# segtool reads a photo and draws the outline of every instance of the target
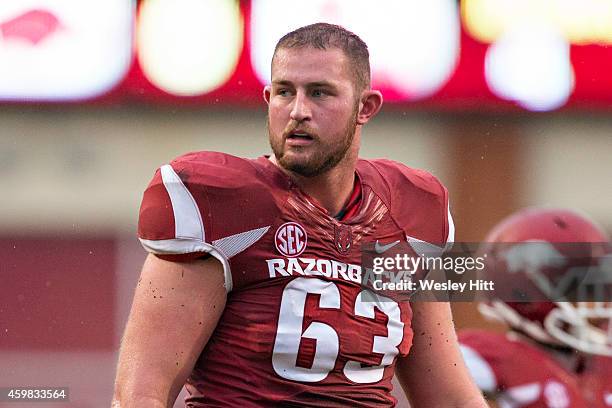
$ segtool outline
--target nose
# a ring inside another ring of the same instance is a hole
[[[307,98],[302,92],[298,92],[293,100],[293,105],[291,109],[290,116],[291,119],[296,121],[301,122],[305,120],[309,120],[311,117],[311,113]]]

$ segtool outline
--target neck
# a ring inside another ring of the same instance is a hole
[[[326,173],[318,176],[309,178],[293,174],[290,175],[299,188],[317,201],[322,207],[326,209],[331,216],[338,214],[345,206],[354,188],[355,172],[355,165],[343,166],[340,164]]]
[[[294,183],[304,192],[314,199],[333,216],[339,213],[346,204],[353,190],[355,178],[355,169],[357,161],[358,149],[351,148],[341,162],[333,168],[325,173],[314,177],[305,177],[286,169],[279,165],[274,156],[270,156],[270,160],[291,177]]]

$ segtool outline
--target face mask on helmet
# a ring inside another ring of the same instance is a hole
[[[485,317],[503,321],[514,329],[542,343],[569,348],[592,354],[612,355],[612,302],[574,302],[570,300],[583,300],[579,292],[582,288],[609,289],[612,282],[611,256],[604,256],[610,248],[606,234],[588,219],[572,211],[549,209],[531,209],[521,211],[502,221],[491,231],[479,249],[479,255],[487,254],[484,273],[496,282],[496,289],[490,300],[479,305],[479,309]],[[597,300],[609,300],[610,293],[599,296]]]

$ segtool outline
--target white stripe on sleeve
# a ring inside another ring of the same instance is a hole
[[[201,215],[194,198],[175,171],[170,165],[163,165],[160,169],[164,185],[169,195],[171,202],[174,216],[175,226],[175,237],[179,239],[194,239],[205,243],[205,233]]]

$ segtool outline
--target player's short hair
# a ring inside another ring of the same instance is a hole
[[[359,91],[370,87],[370,74],[369,53],[367,45],[359,36],[341,26],[327,23],[315,23],[297,29],[284,35],[278,42],[275,48],[274,57],[279,49],[310,47],[321,49],[336,48],[340,49],[348,57],[355,80],[355,88]]]

